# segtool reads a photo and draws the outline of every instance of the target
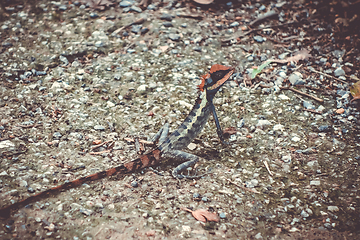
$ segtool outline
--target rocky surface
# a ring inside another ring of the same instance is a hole
[[[180,2],[153,3],[147,7],[140,8],[137,1],[120,1],[103,11],[98,11],[84,1],[36,1],[33,6],[19,5],[4,8],[5,19],[1,24],[1,38],[0,65],[2,83],[0,87],[0,208],[31,195],[71,180],[113,167],[137,156],[135,146],[123,139],[137,137],[149,140],[165,122],[169,122],[173,131],[179,125],[191,108],[197,95],[197,86],[200,77],[215,63],[234,66],[237,72],[218,94],[214,102],[222,128],[235,127],[237,132],[229,136],[230,146],[220,145],[212,117],[203,131],[186,150],[206,159],[198,168],[209,173],[198,180],[175,180],[169,172],[180,162],[171,159],[153,170],[147,169],[130,175],[111,177],[92,182],[29,205],[15,212],[10,219],[1,220],[0,239],[37,238],[72,239],[189,238],[196,239],[219,238],[250,239],[356,239],[359,235],[360,214],[359,175],[360,148],[359,133],[359,110],[349,103],[351,80],[359,76],[356,67],[360,59],[345,60],[345,53],[342,49],[324,48],[315,41],[310,45],[304,37],[290,41],[287,46],[276,47],[269,39],[274,37],[269,28],[226,45],[221,40],[243,30],[242,26],[272,6],[280,11],[279,19],[285,17],[282,13],[287,4],[221,5],[218,12],[212,12]],[[271,58],[284,59],[303,48],[309,50],[313,57],[299,63],[273,64],[250,83],[246,77],[254,67]],[[220,216],[220,223],[203,223],[195,220],[183,207],[213,211]],[[300,90],[320,98],[323,103],[282,88],[288,86],[306,86]],[[317,72],[334,75],[335,80]],[[106,142],[102,146],[94,148],[99,142]]]

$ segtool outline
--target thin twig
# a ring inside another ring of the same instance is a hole
[[[301,86],[305,87],[311,90],[317,91],[321,91],[322,89],[321,88],[317,88],[312,86],[304,85],[296,85],[300,87]]]
[[[248,191],[255,193],[261,193],[259,192],[255,189],[246,188],[246,187],[239,185],[229,179],[227,179],[229,182],[242,189]]]
[[[93,155],[102,155],[100,154],[111,152],[111,150],[103,150],[105,151],[97,152],[91,152],[88,154]]]
[[[325,101],[322,99],[311,95],[303,92],[299,90],[295,89],[291,87],[280,87],[280,89],[285,90],[290,90],[297,93],[301,94],[301,95],[309,97],[317,101],[322,103],[323,102]]]
[[[144,140],[140,139],[139,138],[139,142],[144,144],[147,145],[154,145],[154,142]],[[125,141],[133,143],[131,142],[135,142],[135,140],[131,138],[124,138]]]
[[[114,141],[110,142],[110,143],[107,147],[107,149],[112,149],[114,147],[115,143],[115,141]]]
[[[124,52],[125,52],[130,48],[135,45],[135,43],[131,43],[129,44],[124,48]]]
[[[231,40],[246,36],[247,35],[252,33],[255,32],[265,29],[270,28],[280,27],[288,25],[290,25],[296,22],[297,21],[292,21],[287,23],[275,25],[262,27],[256,29],[252,29],[248,31],[244,32],[237,32],[230,37],[225,39],[221,39],[221,42],[224,43],[230,42]]]
[[[317,111],[313,109],[304,109],[302,110],[306,111],[317,114],[322,114],[322,113]]]
[[[343,83],[344,83],[348,84],[349,83],[345,81],[331,75],[318,71],[314,69],[313,69],[310,71],[317,73],[324,75],[324,76],[332,78]]]
[[[270,169],[269,168],[268,163],[265,161],[263,161],[264,164],[267,170],[272,177],[273,175]]]
[[[297,39],[297,40],[301,38],[302,38],[302,37],[295,35],[296,36],[291,36],[284,38],[280,39],[284,42],[285,41],[294,40],[292,39]]]
[[[254,21],[250,22],[249,26],[255,25],[255,24],[265,20],[265,19],[273,17],[278,15],[278,12],[273,10],[267,12],[263,14],[262,14],[256,19]]]
[[[139,6],[147,7],[148,5],[148,0],[141,0],[141,3],[140,1]]]
[[[94,150],[102,146],[107,143],[111,142],[114,140],[109,140],[107,141],[106,141],[102,143],[95,146],[91,147],[91,150]]]
[[[299,96],[295,94],[295,97],[299,98],[301,101],[306,102],[306,100]]]
[[[24,125],[19,124],[16,126],[24,128],[30,128],[40,126],[43,124],[38,124]]]
[[[139,140],[137,137],[134,139],[136,152],[140,152],[140,145]]]
[[[191,14],[183,13],[181,13],[177,15],[177,17],[181,17],[188,18],[196,19],[200,20],[203,19],[203,16],[199,15]]]
[[[141,18],[137,20],[136,21],[124,26],[120,28],[119,28],[112,33],[111,36],[115,36],[116,35],[123,30],[135,24],[140,24],[144,22],[146,20],[143,18]]]
[[[295,71],[302,67],[303,64],[300,64],[300,65],[293,69],[292,71]]]
[[[1,153],[0,156],[4,156],[8,157],[14,155],[21,154],[26,152],[26,150],[22,151],[6,151]]]
[[[251,88],[255,89],[262,84],[259,83],[257,84],[252,86]]]

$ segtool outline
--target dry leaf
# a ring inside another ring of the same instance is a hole
[[[204,209],[199,209],[197,210],[192,212],[192,214],[197,220],[205,222],[207,221],[211,221],[218,222],[220,220],[218,215],[215,213],[210,212]]]
[[[207,5],[207,4],[211,4],[214,0],[193,0],[197,3]]]
[[[100,140],[94,140],[92,144],[94,145],[98,145],[101,144],[102,141]]]
[[[211,221],[218,222],[220,219],[218,215],[216,213],[210,212],[204,209],[200,209],[193,211],[187,208],[183,208],[181,209],[192,213],[193,216],[196,220],[201,221],[206,223],[207,221]]]
[[[350,103],[351,103],[356,100],[360,100],[360,81],[356,82],[350,89],[350,93],[352,94],[353,98],[354,99],[351,99]]]
[[[234,127],[227,127],[229,128],[225,128],[223,132],[224,136],[226,134],[231,135],[235,134],[237,131],[238,130]]]
[[[342,108],[339,109],[338,110],[337,108],[336,113],[341,114],[342,114],[346,111]]]
[[[311,55],[308,50],[304,49],[303,49],[293,54],[295,55],[282,60],[278,59],[272,59],[267,61],[269,61],[279,63],[285,63],[292,62],[297,62],[301,60],[304,60],[310,57],[311,57]]]
[[[293,54],[295,55],[282,60],[280,59],[270,59],[266,61],[261,65],[259,67],[255,67],[252,72],[251,75],[251,79],[254,79],[257,75],[261,73],[263,69],[269,65],[269,64],[274,62],[277,63],[282,63],[297,62],[301,60],[304,60],[310,57],[311,57],[308,50],[304,49],[303,49]]]

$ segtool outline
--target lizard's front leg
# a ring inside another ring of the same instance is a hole
[[[177,166],[172,172],[173,177],[180,179],[185,178],[191,179],[196,178],[202,177],[204,175],[195,175],[191,176],[179,174],[181,171],[193,165],[198,162],[201,158],[193,154],[192,154],[178,150],[170,150],[164,153],[163,153],[162,157],[178,159],[187,161]]]
[[[169,123],[165,123],[163,127],[156,133],[151,141],[154,143],[159,139],[159,141],[158,146],[162,144],[165,140],[168,135],[169,131]]]
[[[210,106],[215,122],[216,126],[217,129],[216,129],[218,136],[223,144],[227,145],[230,143],[226,141],[225,140],[223,134],[223,132],[220,125],[215,109],[215,107],[211,101]]]

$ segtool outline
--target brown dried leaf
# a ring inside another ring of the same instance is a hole
[[[355,100],[360,100],[360,81],[356,82],[350,89],[350,93],[352,94],[353,98],[350,102],[350,103],[354,101]]]
[[[301,60],[304,60],[310,57],[311,57],[311,55],[308,50],[304,49],[303,49],[293,54],[295,55],[282,60],[278,59],[272,59],[267,61],[269,61],[279,63],[286,63],[293,62],[291,61],[297,62]]]
[[[194,2],[201,4],[208,5],[206,4],[211,4],[214,0],[194,0]]]
[[[215,213],[210,212],[204,209],[199,209],[192,212],[193,217],[200,221],[206,222],[207,219],[207,221],[211,221],[218,222],[220,220],[218,215]]]
[[[225,128],[223,131],[224,136],[225,134],[232,135],[236,133],[237,131],[238,130],[234,127],[227,127],[229,128]]]
[[[193,211],[187,208],[181,208],[184,210],[192,213],[193,216],[196,220],[201,221],[206,223],[207,221],[211,221],[218,222],[220,219],[218,215],[216,213],[210,212],[204,209],[200,209]]]

